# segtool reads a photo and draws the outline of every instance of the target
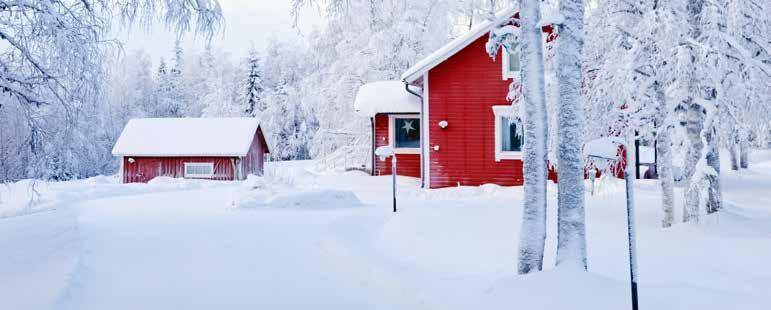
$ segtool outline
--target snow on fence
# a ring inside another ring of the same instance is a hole
[[[341,172],[357,170],[369,173],[372,169],[371,164],[372,159],[371,138],[369,134],[355,134],[344,132],[340,133],[328,132],[325,134],[337,136],[337,141],[344,141],[343,146],[336,149],[321,157],[317,160],[315,170],[322,172]]]

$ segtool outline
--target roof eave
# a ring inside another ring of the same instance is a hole
[[[496,16],[496,21],[488,21],[480,25],[478,29],[475,29],[473,33],[468,35],[463,41],[458,42],[452,41],[436,51],[440,51],[450,44],[458,44],[454,47],[441,55],[433,55],[433,53],[425,58],[437,57],[434,60],[422,65],[418,68],[410,68],[401,76],[401,80],[407,84],[413,85],[432,69],[445,61],[457,53],[462,50],[485,34],[489,32],[491,27],[514,15],[517,12],[518,8],[510,7],[499,12]],[[418,64],[423,63],[422,59]]]

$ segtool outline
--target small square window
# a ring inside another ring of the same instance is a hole
[[[503,79],[508,79],[518,77],[521,68],[520,63],[520,57],[518,44],[514,43],[510,48],[502,48],[503,53],[503,59],[502,63],[503,67]]]
[[[213,163],[184,163],[184,178],[211,178],[214,174],[213,167]]]
[[[421,144],[420,143],[421,130],[420,117],[417,115],[390,115],[389,129],[390,143],[397,153],[419,153]]]
[[[517,129],[519,122],[515,119],[509,117],[501,116],[501,147],[500,151],[505,152],[522,152],[523,138],[520,131],[519,133]]]
[[[396,118],[395,121],[395,143],[396,148],[416,148],[420,146],[420,132],[419,134],[420,126],[420,122],[418,118]]]
[[[493,106],[493,110],[495,127],[495,160],[498,161],[506,159],[521,159],[524,141],[523,130],[521,122],[513,113],[511,105]]]

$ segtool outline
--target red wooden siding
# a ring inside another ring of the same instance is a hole
[[[421,173],[420,168],[420,154],[397,154],[397,174],[405,176],[417,177],[419,178]],[[375,148],[389,144],[389,118],[388,114],[377,114],[375,117],[374,127],[375,125]],[[391,158],[386,159],[386,161],[382,161],[378,158],[375,158],[375,166],[373,169],[373,175],[388,175],[392,174],[391,163]]]
[[[429,123],[430,174],[429,187],[434,188],[461,185],[475,186],[487,183],[492,183],[507,186],[523,184],[522,160],[507,160],[495,161],[494,138],[494,117],[492,106],[510,104],[506,99],[510,81],[502,79],[502,53],[498,53],[495,62],[486,54],[485,45],[488,38],[483,36],[430,71],[428,80],[429,94]],[[442,130],[437,124],[443,120],[448,121],[449,126]],[[438,152],[432,149],[437,145],[441,148]]]
[[[264,170],[264,154],[269,151],[262,131],[259,127],[254,135],[250,148],[246,156],[242,158],[234,157],[195,157],[191,156],[181,157],[145,157],[123,156],[123,183],[145,183],[159,176],[165,176],[175,178],[184,178],[184,163],[214,163],[214,176],[205,179],[218,180],[237,180],[237,168],[240,163],[242,171],[241,179],[245,178],[249,174],[262,175]],[[134,162],[130,163],[128,158],[132,158]]]
[[[214,163],[214,176],[206,179],[219,180],[233,180],[235,175],[231,158],[234,162],[237,158],[223,157],[133,157],[127,156],[123,158],[123,179],[124,183],[144,183],[149,181],[158,176],[166,176],[176,178],[180,178],[184,177],[184,162],[205,163]],[[134,162],[130,163],[128,158],[133,158]]]
[[[255,134],[248,153],[242,160],[243,178],[245,178],[247,174],[252,174],[260,176],[264,173],[264,155],[268,150],[262,130],[259,127]]]

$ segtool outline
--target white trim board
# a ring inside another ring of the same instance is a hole
[[[430,161],[432,149],[430,137],[430,129],[429,90],[429,74],[427,71],[423,76],[423,98],[422,102],[424,106],[422,115],[424,122],[422,129],[424,134],[421,138],[423,142],[424,150],[423,154],[425,156],[421,159],[423,162],[424,183],[426,188],[431,188],[431,168]]]

